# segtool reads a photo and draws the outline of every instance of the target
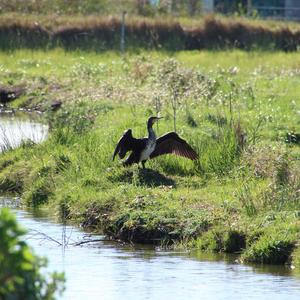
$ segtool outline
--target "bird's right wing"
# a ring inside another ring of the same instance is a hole
[[[179,137],[177,133],[175,132],[170,132],[166,134],[157,139],[156,143],[156,147],[155,149],[150,156],[150,158],[152,158],[165,154],[174,154],[180,156],[185,157],[192,160],[196,160],[198,157],[198,155],[186,141]]]

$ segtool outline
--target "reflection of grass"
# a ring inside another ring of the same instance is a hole
[[[286,249],[288,254],[297,246],[299,199],[299,146],[285,143],[286,132],[299,132],[299,95],[298,56],[294,54],[275,53],[211,52],[183,52],[175,54],[171,60],[163,53],[143,52],[136,56],[130,55],[123,59],[110,52],[100,55],[92,53],[66,53],[57,50],[46,53],[35,52],[34,63],[47,60],[47,66],[30,64],[31,54],[25,51],[15,52],[13,62],[7,53],[0,55],[8,70],[2,80],[27,81],[28,93],[25,98],[11,104],[19,107],[26,104],[26,97],[31,97],[30,105],[38,106],[45,110],[51,129],[48,140],[33,147],[22,147],[0,155],[0,190],[20,193],[27,204],[32,205],[47,204],[60,213],[94,228],[102,227],[105,232],[115,237],[134,241],[162,243],[168,246],[175,241],[178,247],[194,247],[206,250],[234,252],[244,252],[243,259],[251,261],[277,262],[285,260],[288,255],[281,255]],[[164,80],[165,76],[176,79],[176,90],[180,92],[176,119],[178,133],[190,143],[199,153],[199,161],[193,162],[170,155],[147,162],[147,170],[142,170],[135,166],[123,168],[119,162],[112,162],[113,149],[123,131],[131,127],[134,135],[140,137],[146,134],[145,122],[148,116],[156,113],[158,98],[161,115],[165,117],[155,129],[159,135],[173,129],[172,109],[169,100],[171,91]],[[54,113],[48,110],[49,103],[58,99],[62,101],[62,108]],[[268,234],[274,237],[275,241],[267,238]],[[169,70],[169,61],[174,68]],[[19,65],[25,58],[27,63]],[[273,227],[280,233],[275,235]]]
[[[11,141],[8,134],[7,134],[5,129],[4,127],[0,125],[0,152],[8,151],[13,149],[14,147],[14,146]]]
[[[21,145],[25,146],[43,141],[46,137],[47,133],[47,126],[29,121],[21,121],[17,120],[13,121],[8,121],[0,122],[0,151],[3,152],[11,150]]]

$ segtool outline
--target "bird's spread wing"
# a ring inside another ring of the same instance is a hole
[[[130,158],[129,163],[132,159],[135,163],[136,159],[138,163],[139,156],[142,150],[146,147],[147,139],[148,138],[145,138],[137,139],[132,136],[132,129],[127,129],[129,130],[125,131],[123,135],[118,142],[113,155],[113,161],[117,153],[121,160],[122,159],[123,159],[128,151],[132,151],[135,153],[134,154],[130,156]]]
[[[121,159],[124,158],[127,152],[132,149],[132,146],[134,138],[133,138],[131,129],[126,130],[123,135],[118,142],[118,143],[114,151],[113,157],[113,161],[115,157],[118,153]]]
[[[176,155],[185,157],[192,160],[196,160],[199,156],[197,154],[187,142],[179,137],[177,133],[173,132],[171,132],[164,135],[157,139],[156,143],[156,147],[152,154],[151,153],[150,158],[152,158],[165,154],[174,154]]]

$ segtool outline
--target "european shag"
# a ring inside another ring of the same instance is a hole
[[[131,165],[135,163],[142,163],[143,168],[145,168],[145,162],[149,159],[151,159],[164,154],[174,154],[180,156],[185,157],[192,160],[196,160],[199,156],[197,154],[187,142],[178,136],[177,132],[170,132],[158,138],[157,139],[152,125],[162,117],[150,117],[147,122],[148,136],[147,138],[143,138],[137,139],[132,136],[132,130],[130,129],[127,130],[120,139],[115,149],[113,156],[113,161],[117,153],[122,160],[128,151],[132,151],[128,158],[124,161],[123,165],[127,166]]]

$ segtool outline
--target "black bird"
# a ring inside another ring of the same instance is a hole
[[[195,161],[198,157],[198,155],[186,141],[180,138],[176,132],[170,132],[162,136],[157,139],[154,131],[152,127],[154,123],[160,119],[160,117],[150,117],[147,122],[148,136],[147,138],[143,138],[137,139],[132,136],[132,130],[130,129],[127,130],[120,139],[115,149],[113,156],[113,161],[117,153],[122,160],[128,151],[132,151],[128,158],[123,162],[124,166],[128,166],[137,163],[141,162],[144,169],[145,167],[145,162],[149,159],[151,159],[164,154],[174,154],[188,158]]]

